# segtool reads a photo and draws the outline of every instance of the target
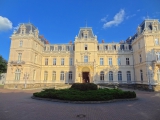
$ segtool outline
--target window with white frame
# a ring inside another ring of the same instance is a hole
[[[22,53],[18,53],[18,62],[21,62]]]
[[[142,61],[142,57],[140,53],[139,57],[140,55],[140,64]]]
[[[45,65],[48,65],[48,58],[45,58]]]
[[[109,71],[109,81],[113,81],[113,72],[111,71]]]
[[[120,71],[118,71],[118,81],[122,81],[122,72]]]
[[[89,49],[88,48],[87,44],[85,44],[85,50]]]
[[[23,41],[21,39],[20,43],[20,47],[24,46],[23,45]]]
[[[73,65],[73,59],[71,57],[69,60],[69,65]]]
[[[53,58],[53,65],[56,65],[56,58]]]
[[[155,45],[159,45],[159,39],[156,38],[155,41]]]
[[[64,80],[64,71],[61,71],[60,76],[60,80]]]
[[[20,68],[19,70],[18,68],[15,72],[15,80],[20,80],[21,72]]]
[[[117,58],[117,64],[120,65],[121,65],[121,59],[119,58]]]
[[[130,65],[129,58],[126,58],[126,65]]]
[[[129,71],[127,71],[127,81],[131,81],[131,72]]]
[[[112,58],[109,58],[109,65],[112,65]]]
[[[44,73],[44,81],[47,81],[48,79],[48,72],[46,70]]]
[[[61,58],[61,65],[64,65],[64,58]]]
[[[143,71],[141,69],[140,72],[141,81],[143,81]]]
[[[52,74],[52,81],[55,81],[56,79],[56,71],[53,71]]]
[[[72,80],[72,71],[69,71],[69,80]]]
[[[102,58],[100,58],[100,65],[104,65],[104,59]]]
[[[84,62],[87,63],[88,61],[88,56],[84,56]]]
[[[157,61],[160,61],[160,52],[157,52],[156,57],[157,57]]]
[[[100,80],[104,80],[104,72],[102,70],[100,73]]]

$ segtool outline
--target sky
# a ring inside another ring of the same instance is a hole
[[[126,40],[129,36],[133,36],[136,32],[137,27],[146,19],[160,19],[160,0],[0,0],[0,55],[8,61],[10,49],[10,45],[11,41],[10,38],[13,33],[13,31],[17,28],[20,23],[31,23],[38,28],[40,35],[43,35],[51,44],[58,43],[67,43],[70,41],[74,42],[75,36],[79,34],[80,27],[92,27],[94,35],[96,35],[100,44],[103,39],[106,43],[115,42],[119,42],[122,40]]]

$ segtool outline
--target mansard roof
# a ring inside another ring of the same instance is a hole
[[[22,25],[26,27],[26,32],[28,35],[30,31],[33,32],[35,32],[33,31],[37,29],[33,24],[29,23],[23,23],[21,24],[20,24],[18,29],[17,30],[15,34],[19,34],[20,33],[20,29]]]
[[[94,38],[95,36],[94,35],[91,27],[82,27],[82,29],[81,27],[78,35],[78,38],[83,38],[85,30],[86,31],[88,32],[88,37],[90,38]]]

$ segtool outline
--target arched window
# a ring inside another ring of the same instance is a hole
[[[48,72],[46,70],[44,73],[44,81],[47,81],[48,79]]]
[[[112,81],[113,81],[113,72],[111,71],[109,71],[109,80]]]
[[[60,80],[64,80],[64,71],[61,71],[60,76]]]
[[[69,71],[69,80],[72,80],[72,71]]]
[[[130,71],[127,71],[127,81],[131,81],[131,75]]]
[[[54,70],[52,73],[52,81],[55,81],[56,79],[56,72]]]
[[[15,72],[15,80],[20,80],[20,77],[21,73],[20,69],[17,69]]]
[[[158,70],[157,71],[157,79],[160,83],[160,69]]]
[[[122,72],[120,71],[118,71],[118,81],[122,81]]]
[[[141,81],[143,81],[143,71],[141,69],[140,72]]]
[[[104,80],[104,72],[102,70],[100,73],[100,80]]]

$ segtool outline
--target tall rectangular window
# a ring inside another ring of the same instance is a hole
[[[69,60],[69,65],[73,65],[73,59],[71,57]]]
[[[23,41],[20,41],[20,47],[24,46],[23,45]]]
[[[131,75],[130,71],[127,71],[127,81],[131,81]]]
[[[140,53],[139,57],[140,55],[140,64],[142,61],[142,57]]]
[[[64,58],[61,58],[61,65],[64,65]]]
[[[120,65],[121,65],[121,59],[119,58],[117,58],[117,64]]]
[[[130,65],[129,58],[126,58],[126,65]]]
[[[21,62],[22,53],[18,53],[18,62]]]
[[[54,58],[53,61],[53,65],[56,65],[56,58]]]
[[[45,65],[48,65],[48,58],[45,58]]]
[[[35,55],[34,62],[35,64],[37,60],[37,55]]]
[[[144,71],[140,70],[141,81],[143,81],[143,72]]]
[[[122,81],[122,72],[120,71],[118,71],[118,81]]]
[[[109,58],[109,65],[112,65],[112,58]]]
[[[155,44],[158,45],[159,45],[159,40],[157,39],[155,39]]]
[[[85,50],[87,50],[87,45],[85,45]]]
[[[104,61],[103,58],[100,58],[100,65],[104,65]]]
[[[84,62],[87,63],[88,61],[88,56],[84,56]]]

